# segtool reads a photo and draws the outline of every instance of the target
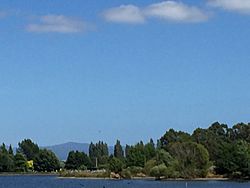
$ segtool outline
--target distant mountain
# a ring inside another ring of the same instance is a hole
[[[60,160],[66,160],[69,152],[73,150],[76,151],[76,150],[87,153],[88,155],[89,149],[89,144],[87,143],[81,143],[70,142],[62,144],[61,144],[50,146],[42,147],[51,150],[55,153]],[[109,153],[112,154],[113,152],[113,146],[109,146]]]

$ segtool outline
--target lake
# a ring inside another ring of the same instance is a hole
[[[134,180],[97,180],[75,179],[61,179],[54,176],[0,176],[0,188],[186,188],[186,182],[188,188],[250,188],[250,182],[244,182],[222,181],[164,181],[156,181]]]

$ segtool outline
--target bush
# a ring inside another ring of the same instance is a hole
[[[152,160],[147,161],[145,165],[144,170],[143,170],[146,175],[150,175],[150,171],[153,167],[157,166],[157,161],[152,159]]]
[[[152,176],[157,178],[155,179],[160,179],[161,177],[165,177],[167,173],[167,169],[168,170],[165,164],[163,164],[153,167],[150,171],[150,175]]]
[[[124,165],[122,161],[120,159],[113,157],[114,158],[110,159],[109,164],[109,170],[112,172],[116,173],[120,173],[122,170]]]
[[[131,171],[128,169],[123,169],[121,173],[121,177],[125,179],[131,179],[132,177]]]
[[[133,177],[134,176],[135,176],[140,173],[143,173],[143,168],[141,167],[135,166],[131,166],[133,167],[128,167],[128,168],[130,171]]]

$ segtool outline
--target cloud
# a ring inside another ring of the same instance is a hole
[[[177,22],[201,22],[205,21],[209,19],[209,15],[204,11],[196,7],[186,5],[180,2],[170,1],[164,1],[164,2],[153,4],[146,7],[145,11],[145,15],[149,17],[151,17],[160,18],[168,21]]]
[[[226,10],[238,12],[239,13],[250,14],[250,0],[208,0],[208,5],[215,7],[221,8]]]
[[[87,30],[87,24],[82,21],[74,19],[61,15],[48,15],[44,16],[41,16],[39,20],[39,23],[31,24],[27,25],[26,29],[30,32],[44,33],[48,33],[52,32],[57,33],[79,33]]]
[[[133,24],[144,23],[145,21],[145,20],[144,16],[139,8],[133,5],[121,5],[121,6],[114,8],[109,9],[104,12],[103,15],[106,21],[120,23],[126,23]]]
[[[205,21],[209,19],[209,17],[208,13],[196,7],[186,5],[180,2],[172,1],[168,0],[170,1],[165,1],[158,3],[152,4],[145,7],[140,8],[134,5],[122,5],[119,7],[112,8],[104,12],[104,18],[106,21],[118,23],[125,23],[134,24],[143,23],[149,18],[157,18],[162,19],[167,21],[178,22],[201,22]]]

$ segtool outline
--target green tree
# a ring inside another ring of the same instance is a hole
[[[12,155],[11,156],[6,148],[5,144],[3,143],[1,147],[0,148],[0,172],[12,172],[14,169],[14,163]]]
[[[35,158],[39,153],[39,149],[38,145],[32,142],[32,140],[28,139],[26,139],[24,140],[18,144],[19,146],[18,151],[24,154],[28,161],[29,160],[34,160]]]
[[[121,159],[125,158],[124,157],[124,152],[119,140],[117,140],[115,145],[114,148],[114,157]]]
[[[0,152],[3,153],[8,153],[7,148],[6,150],[6,145],[3,143],[0,148]]]
[[[243,123],[239,123],[235,125],[234,125],[230,131],[229,135],[232,141],[237,140],[243,140],[249,143],[250,143],[250,123],[248,124]]]
[[[226,174],[231,177],[237,175],[235,176],[244,177],[250,177],[250,148],[249,144],[245,141],[240,140],[232,143],[225,143],[222,148],[221,146],[220,155],[221,156],[216,162],[216,169],[218,173],[222,174]]]
[[[209,156],[208,152],[205,148],[205,147],[199,144],[192,142],[188,142],[178,143],[178,142],[170,145],[169,150],[170,154],[175,157],[178,161],[178,170],[183,178],[187,178],[204,177],[207,175],[208,169],[211,165],[209,161]]]
[[[144,150],[145,154],[146,160],[147,161],[155,157],[156,153],[155,145],[153,139],[150,139],[149,143],[145,144]]]
[[[35,158],[34,163],[34,169],[39,172],[49,172],[56,171],[60,169],[60,163],[58,159],[55,154],[51,151],[46,149],[41,149],[38,154]]]
[[[14,157],[15,171],[18,172],[26,172],[27,170],[27,161],[24,155],[20,153],[16,153],[16,155]]]
[[[70,152],[69,153],[65,164],[65,168],[68,169],[78,169],[78,170],[86,168],[90,168],[92,164],[89,157],[83,152],[75,151],[77,152],[73,151]]]
[[[230,141],[227,136],[228,135],[227,130],[228,132],[228,128],[227,125],[223,124],[219,124],[218,122],[214,122],[208,129],[201,129],[199,128],[194,131],[192,135],[192,139],[199,144],[201,144],[208,150],[210,158],[210,160],[216,163],[217,160],[221,157],[220,154],[221,149],[225,143],[231,142]]]
[[[14,162],[12,158],[8,153],[9,152],[0,152],[0,172],[12,172],[14,169]]]
[[[180,143],[187,142],[191,141],[192,138],[191,137],[189,134],[181,131],[178,131],[178,132],[173,129],[171,129],[165,133],[161,138],[160,140],[161,144],[160,142],[161,147],[167,150],[171,143],[178,143],[176,142]]]
[[[105,143],[101,141],[97,142],[99,143],[93,144],[92,141],[89,147],[89,156],[92,162],[93,167],[95,167],[96,161],[97,159],[98,167],[102,167],[108,164],[109,154],[108,149],[108,145]]]
[[[167,168],[165,164],[163,164],[153,167],[150,171],[150,175],[152,176],[157,178],[155,179],[161,179],[161,178],[166,176],[167,170]]]
[[[133,166],[144,167],[146,160],[146,159],[144,151],[144,145],[142,141],[140,142],[134,146],[131,146],[127,148],[126,158],[126,162],[127,166],[131,167]]]
[[[10,144],[9,149],[8,151],[9,155],[14,156],[14,153],[11,145]]]
[[[109,161],[109,170],[112,172],[117,173],[121,173],[123,168],[124,164],[121,159],[115,157],[111,157],[111,159]]]

